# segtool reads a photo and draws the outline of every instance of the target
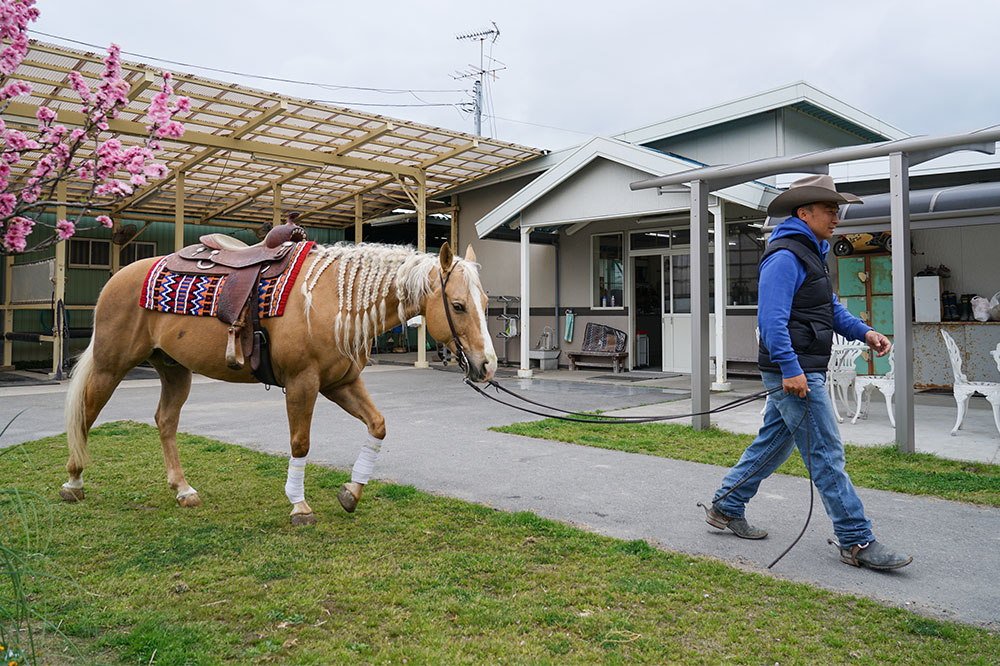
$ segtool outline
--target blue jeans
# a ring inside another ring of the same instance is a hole
[[[744,518],[745,505],[757,493],[760,483],[774,472],[789,457],[796,445],[807,466],[811,466],[812,477],[841,546],[847,547],[872,541],[871,523],[865,516],[863,506],[845,469],[845,452],[839,429],[825,384],[826,373],[805,373],[808,385],[808,416],[803,420],[807,401],[792,394],[777,392],[768,397],[763,424],[754,442],[746,449],[738,463],[728,472],[714,497],[718,498],[738,484],[743,483],[723,499],[713,501],[716,510],[729,517]],[[781,373],[764,371],[761,376],[767,389],[783,386]],[[811,462],[806,459],[807,433]],[[794,438],[789,436],[794,431]]]

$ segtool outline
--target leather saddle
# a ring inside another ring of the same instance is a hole
[[[235,238],[220,234],[207,234],[200,237],[198,244],[188,246],[169,256],[164,268],[174,273],[192,275],[227,276],[218,296],[216,317],[229,326],[226,353],[227,366],[235,370],[242,369],[249,357],[252,374],[261,382],[270,385],[280,385],[275,378],[270,362],[267,332],[259,324],[259,284],[261,279],[277,277],[287,269],[297,242],[306,240],[305,230],[297,225],[286,223],[273,228],[261,243],[248,245]]]

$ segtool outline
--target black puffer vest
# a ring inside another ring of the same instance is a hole
[[[806,275],[802,284],[793,297],[788,327],[792,346],[803,372],[826,372],[830,358],[833,335],[833,288],[827,265],[819,253],[813,241],[805,235],[797,234],[780,238],[770,243],[761,258],[761,263],[774,252],[783,249],[791,251],[804,264]],[[758,364],[761,370],[780,372],[780,367],[770,359],[769,353],[762,340],[759,346]]]

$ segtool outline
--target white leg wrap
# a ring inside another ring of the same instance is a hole
[[[188,490],[181,492],[183,491],[178,490],[177,499],[181,499],[188,496],[198,494],[195,488],[189,486]]]
[[[369,442],[363,446],[355,463],[352,469],[352,482],[362,484],[366,484],[369,480],[372,474],[377,457],[381,447],[382,441],[375,438],[369,435]]]
[[[82,477],[82,473],[78,479],[74,480],[71,479],[62,485],[63,488],[72,489],[82,489],[84,486]]]
[[[296,458],[293,457],[289,459],[289,464],[285,489],[286,496],[292,504],[305,501],[304,488],[304,479],[306,463],[306,457]]]

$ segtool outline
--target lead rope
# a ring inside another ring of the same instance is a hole
[[[595,418],[590,414],[565,410],[531,400],[514,392],[491,380],[487,384],[499,392],[503,392],[529,404],[570,416],[565,416],[537,411],[501,399],[488,393],[466,377],[465,383],[484,397],[511,408],[538,416],[577,423],[610,424],[616,425],[649,423],[680,419],[695,416],[716,414],[739,407],[777,392],[782,387],[776,387],[745,396],[706,411],[675,415],[655,416],[614,416]]]
[[[563,410],[528,399],[506,388],[491,380],[487,383],[498,391],[504,392],[518,399],[530,404],[572,416],[562,416],[540,412],[502,400],[488,393],[466,378],[465,383],[483,396],[500,404],[531,414],[570,422],[619,425],[658,422],[718,413],[736,408],[778,392],[782,387],[778,386],[746,396],[706,411],[686,414],[655,417],[610,417],[603,419],[577,418],[589,416],[588,414]],[[810,502],[805,524],[796,538],[767,568],[771,569],[802,539],[809,525],[814,506],[814,486],[811,473],[811,446],[809,429],[807,427],[806,434],[805,458],[810,487]],[[806,408],[795,429],[791,430],[786,441],[741,481],[713,501],[713,504],[729,495],[770,462],[801,427],[810,412],[809,394],[806,393]],[[697,506],[703,506],[700,501]]]
[[[523,397],[491,380],[487,383],[496,390],[504,392],[527,403],[571,416],[560,416],[539,412],[507,402],[489,394],[474,384],[468,377],[470,367],[464,349],[454,326],[446,293],[446,287],[453,271],[449,271],[445,275],[443,269],[439,276],[444,309],[454,344],[459,365],[465,374],[464,382],[483,396],[506,406],[539,416],[580,423],[617,424],[631,424],[657,422],[697,416],[714,414],[733,409],[770,395],[782,389],[778,386],[743,397],[707,411],[687,414],[656,417],[609,417],[601,419],[580,418],[590,415],[555,408]],[[772,568],[798,543],[807,530],[814,507],[814,487],[811,472],[810,432],[806,428],[806,465],[810,488],[810,501],[806,521],[798,536],[767,568]],[[742,481],[712,502],[713,503],[727,496],[772,460],[777,453],[797,432],[809,414],[809,396],[806,392],[806,407],[802,417],[783,444]]]
[[[805,533],[810,522],[814,506],[814,485],[811,473],[811,455],[810,432],[807,427],[806,436],[805,458],[810,489],[810,498],[809,507],[805,523],[799,534],[787,548],[773,561],[766,567],[769,569],[776,565],[799,541]],[[806,408],[795,429],[791,431],[782,446],[777,448],[771,455],[748,474],[738,483],[717,498],[711,501],[713,505],[726,497],[742,485],[761,469],[769,463],[800,428],[808,416],[810,409],[810,400],[808,391],[805,398],[806,402]],[[704,507],[702,503],[698,502],[697,506]]]

